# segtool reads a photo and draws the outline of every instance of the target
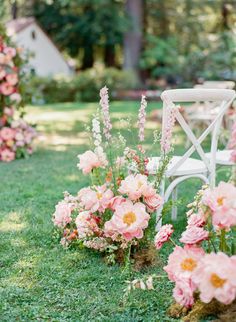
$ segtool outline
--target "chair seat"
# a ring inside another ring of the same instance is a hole
[[[231,166],[235,164],[231,161],[230,162],[231,153],[234,151],[232,150],[224,150],[220,151],[217,151],[216,154],[216,164],[222,165],[226,165]],[[209,160],[210,158],[211,153],[206,153],[206,156]]]
[[[189,175],[202,174],[206,174],[207,172],[207,168],[203,161],[192,158],[188,158],[175,172],[172,176],[182,176]],[[149,159],[149,162],[147,166],[147,169],[150,174],[156,174],[157,169],[159,165],[160,159],[160,157],[154,157]],[[173,157],[170,162],[167,170],[166,175],[167,177],[171,176],[169,175],[171,168],[183,157],[177,156],[173,156]]]

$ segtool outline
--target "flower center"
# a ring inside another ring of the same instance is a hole
[[[138,188],[141,188],[143,184],[143,183],[139,181],[138,184]]]
[[[215,288],[219,288],[223,286],[225,284],[226,280],[227,279],[224,279],[220,278],[217,274],[213,273],[210,278],[210,281]]]
[[[222,206],[224,201],[225,197],[219,197],[217,200],[218,206]]]
[[[102,198],[102,193],[97,192],[97,194],[96,195],[99,200]]]
[[[136,221],[136,216],[134,212],[130,212],[126,213],[123,217],[123,222],[129,226]]]
[[[185,258],[181,264],[181,268],[186,271],[192,271],[196,268],[197,264],[195,260],[191,258],[186,258],[186,260]]]

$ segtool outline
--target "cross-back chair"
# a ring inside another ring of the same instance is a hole
[[[172,201],[177,201],[177,187],[179,183],[190,178],[197,178],[201,180],[205,183],[209,183],[214,188],[215,182],[216,156],[219,133],[223,117],[229,107],[232,103],[236,95],[234,90],[224,89],[176,89],[172,90],[167,90],[162,93],[161,97],[163,104],[162,133],[165,128],[165,123],[168,117],[167,113],[170,108],[176,108],[175,103],[188,102],[219,102],[219,110],[214,119],[201,135],[197,138],[188,124],[185,120],[180,110],[177,108],[176,115],[176,120],[182,128],[191,144],[190,148],[181,156],[173,156],[162,180],[160,188],[160,193],[166,202],[172,194]],[[148,167],[149,173],[155,175],[160,159],[160,157],[154,157],[149,160]],[[203,149],[202,144],[205,139],[211,133],[211,146],[210,155],[206,155]],[[159,209],[157,215],[157,226],[161,226],[161,215],[162,209]],[[177,217],[177,210],[176,206],[172,206],[172,218],[174,221]],[[198,155],[198,159],[190,157],[195,151]],[[166,179],[169,179],[170,183],[167,188],[165,187]]]

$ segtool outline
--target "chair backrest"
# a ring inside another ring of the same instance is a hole
[[[204,83],[195,85],[194,88],[203,88],[214,89],[218,88],[225,89],[234,89],[235,85],[235,82],[233,81],[204,81]]]
[[[177,163],[168,170],[168,174],[171,176],[183,163],[188,158],[196,151],[208,170],[212,178],[211,185],[214,185],[215,161],[218,142],[218,138],[221,124],[224,115],[232,103],[236,96],[235,90],[223,89],[199,89],[196,88],[192,89],[182,89],[166,90],[160,95],[163,102],[163,111],[162,132],[165,128],[165,123],[168,117],[167,112],[171,107],[175,109],[175,103],[188,102],[197,102],[201,103],[208,102],[218,102],[219,106],[219,110],[214,119],[204,132],[197,138],[187,123],[179,110],[176,111],[176,119],[186,134],[189,140],[192,144],[191,146],[180,159]],[[211,141],[211,155],[210,160],[206,158],[205,153],[202,147],[203,140],[212,132]]]

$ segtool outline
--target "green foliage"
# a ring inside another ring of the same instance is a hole
[[[40,96],[46,103],[57,102],[80,101],[98,101],[99,97],[99,90],[105,85],[107,85],[111,91],[130,88],[134,88],[136,85],[135,77],[132,73],[112,68],[103,68],[99,66],[82,72],[80,72],[75,76],[71,78],[59,77],[53,78],[41,78],[35,77],[32,79],[31,86],[32,91],[35,92],[35,100],[36,102]]]

